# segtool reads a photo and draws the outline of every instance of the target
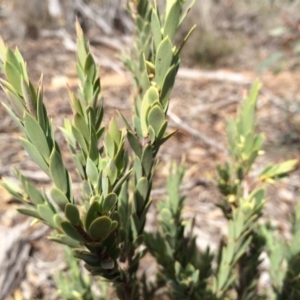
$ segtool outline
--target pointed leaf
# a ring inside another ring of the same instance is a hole
[[[44,159],[36,148],[36,147],[32,145],[29,141],[23,138],[20,138],[21,143],[24,148],[29,155],[37,164],[48,176],[49,174],[48,166]]]
[[[167,36],[159,45],[156,56],[155,61],[155,80],[157,85],[161,90],[163,83],[164,79],[170,67],[173,58],[172,45],[170,40]]]
[[[26,132],[26,134],[29,139],[39,152],[44,158],[47,162],[49,161],[50,153],[50,151],[48,143],[45,135],[42,129],[36,119],[27,113],[25,115],[24,121],[24,125]]]
[[[67,235],[73,239],[82,243],[86,242],[86,240],[84,238],[76,229],[69,221],[62,221],[60,224],[62,229]]]
[[[102,212],[105,214],[111,211],[115,206],[117,202],[117,195],[115,193],[111,193],[106,196],[102,205]]]
[[[54,148],[51,154],[50,159],[50,163],[49,168],[51,177],[57,188],[61,190],[64,194],[67,194],[68,190],[68,179],[67,172],[63,164],[61,156]]]

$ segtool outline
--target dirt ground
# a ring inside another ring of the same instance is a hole
[[[198,246],[203,249],[209,244],[215,250],[220,235],[226,232],[226,224],[221,212],[215,205],[221,199],[215,185],[216,165],[225,161],[227,155],[216,147],[226,148],[225,123],[235,112],[245,93],[250,88],[248,84],[229,81],[227,77],[216,79],[204,76],[194,79],[187,79],[182,76],[177,79],[170,106],[170,129],[179,129],[178,133],[164,145],[159,155],[160,165],[155,181],[153,196],[156,201],[166,196],[164,188],[170,160],[175,160],[179,162],[184,154],[187,167],[184,188],[187,200],[184,216],[188,219],[195,217]],[[239,64],[238,73],[234,67],[225,69],[227,75],[234,74],[249,81],[259,78],[262,82],[264,87],[258,102],[258,127],[265,135],[264,156],[260,157],[254,168],[254,174],[262,169],[267,163],[276,162],[299,157],[300,135],[300,71],[296,69],[275,74],[269,72],[257,74],[251,69],[245,69]],[[43,38],[36,40],[6,40],[11,46],[17,45],[27,62],[30,75],[34,83],[38,82],[41,73],[44,73],[44,96],[46,107],[57,128],[62,125],[63,119],[71,117],[71,111],[67,98],[66,84],[75,89],[77,82],[75,74],[75,52],[66,50],[60,38]],[[58,269],[64,269],[61,247],[46,240],[42,225],[38,225],[30,229],[26,228],[18,240],[23,239],[36,231],[40,232],[40,237],[29,241],[30,247],[24,269],[16,278],[16,285],[9,299],[59,299],[55,294],[55,283],[52,276]],[[132,101],[131,96],[131,76],[121,67],[122,72],[117,72],[108,66],[118,64],[117,51],[101,45],[94,45],[94,54],[107,65],[101,68],[101,76],[105,110],[105,123],[120,110],[126,115],[130,115]],[[47,189],[50,183],[47,177],[29,159],[19,142],[20,134],[16,126],[0,105],[0,176],[13,179],[13,167],[18,168],[32,179],[34,183]],[[268,188],[268,198],[265,213],[288,239],[289,226],[287,220],[293,206],[299,200],[300,174],[298,170],[288,178]],[[14,227],[28,220],[16,212],[15,207],[19,204],[0,186],[1,197],[0,202],[0,233],[9,233]],[[62,148],[67,159],[67,168],[74,170],[71,160],[61,134],[57,130],[57,139]],[[152,229],[155,225],[155,204],[148,219],[148,228]],[[214,142],[217,146],[209,146],[195,132],[205,135]],[[1,234],[0,245],[7,243]],[[2,101],[7,102],[1,90],[0,95]],[[180,124],[175,122],[177,117],[181,119]]]

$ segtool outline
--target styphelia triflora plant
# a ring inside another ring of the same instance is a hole
[[[49,195],[35,187],[26,177],[16,170],[15,174],[20,180],[21,189],[6,180],[2,184],[13,196],[25,204],[17,210],[54,229],[48,239],[69,246],[75,258],[84,261],[87,271],[111,283],[119,299],[150,299],[167,296],[171,299],[264,299],[270,295],[275,299],[295,299],[300,290],[299,278],[300,268],[295,266],[300,252],[299,231],[300,213],[297,207],[293,223],[294,242],[290,245],[276,242],[269,227],[259,225],[265,201],[263,185],[286,175],[294,168],[296,161],[290,161],[266,167],[257,178],[257,186],[250,193],[244,188],[255,159],[260,155],[263,137],[256,134],[255,108],[260,85],[255,83],[236,118],[229,123],[228,130],[230,161],[223,166],[218,167],[218,186],[223,196],[219,205],[228,221],[228,236],[222,239],[218,253],[212,253],[208,248],[204,253],[197,249],[196,238],[193,234],[194,221],[186,222],[182,217],[185,199],[178,191],[184,174],[184,167],[172,164],[167,185],[168,197],[158,203],[158,228],[156,233],[145,232],[146,217],[150,206],[153,178],[157,164],[156,156],[160,148],[175,132],[167,132],[167,114],[170,97],[180,62],[180,53],[193,29],[187,35],[179,46],[174,45],[174,36],[195,1],[166,0],[164,13],[160,13],[156,1],[132,0],[127,4],[136,26],[136,40],[129,54],[123,57],[124,62],[134,78],[134,102],[131,122],[118,112],[125,125],[121,130],[113,117],[107,126],[102,125],[104,111],[101,94],[99,71],[80,26],[76,23],[77,35],[77,60],[76,69],[80,84],[77,93],[69,92],[69,98],[73,114],[73,121],[65,120],[62,131],[70,150],[82,184],[80,199],[74,198],[70,173],[65,167],[60,148],[55,140],[55,131],[43,101],[43,79],[36,88],[29,79],[25,63],[19,51],[12,51],[1,40],[0,45],[0,66],[7,79],[0,82],[10,102],[10,107],[3,103],[4,107],[22,131],[21,143],[33,161],[49,176],[53,184]],[[61,285],[60,294],[69,299],[93,299],[89,281],[78,271],[78,265],[68,253],[67,260],[73,281],[80,281],[79,285],[70,283],[69,289]],[[259,287],[261,254],[266,248],[270,256],[270,276],[273,283],[271,291]],[[158,265],[156,279],[150,283],[140,266],[140,260],[149,252],[154,257]],[[125,138],[128,142],[130,149],[125,149]],[[280,268],[282,273],[280,279],[276,274]]]

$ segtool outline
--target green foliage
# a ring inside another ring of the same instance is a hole
[[[65,252],[65,257],[67,272],[59,271],[56,274],[55,279],[57,286],[57,291],[58,295],[64,299],[69,300],[93,300],[94,298],[93,294],[91,290],[91,279],[87,275],[83,273],[80,267],[78,260],[74,258],[73,254],[70,248],[66,247]]]
[[[164,13],[160,13],[157,5],[145,0],[132,0],[127,7],[136,24],[136,39],[131,51],[123,60],[135,79],[134,102],[131,122],[118,112],[126,127],[121,130],[113,117],[106,126],[102,124],[104,112],[102,100],[99,72],[81,29],[77,23],[77,60],[76,69],[80,82],[77,92],[68,91],[73,115],[72,121],[65,120],[62,130],[71,153],[81,182],[81,196],[75,199],[72,188],[72,181],[55,138],[55,131],[43,101],[42,77],[37,87],[32,84],[28,76],[25,62],[18,50],[12,51],[0,40],[0,66],[7,80],[1,79],[1,84],[10,102],[11,109],[3,103],[6,110],[19,126],[23,136],[20,140],[30,157],[49,177],[53,183],[49,195],[38,189],[19,171],[14,172],[20,183],[20,188],[5,179],[3,186],[24,205],[17,210],[53,228],[49,239],[69,247],[66,258],[69,269],[69,276],[59,275],[58,293],[66,299],[93,299],[90,286],[90,279],[81,274],[79,265],[73,256],[83,262],[90,273],[110,283],[119,299],[151,299],[160,296],[172,299],[265,299],[265,293],[259,289],[261,254],[267,250],[271,264],[269,273],[272,281],[272,290],[269,294],[275,299],[297,299],[299,295],[299,240],[300,206],[296,207],[293,219],[292,241],[288,243],[278,241],[268,226],[260,225],[265,202],[265,185],[288,175],[295,168],[296,160],[266,166],[254,180],[249,175],[257,158],[262,153],[263,135],[256,133],[256,104],[261,84],[256,82],[243,102],[237,116],[227,124],[229,161],[217,168],[218,174],[217,182],[222,198],[218,204],[228,222],[228,235],[222,238],[217,253],[213,253],[208,247],[205,251],[198,250],[194,233],[195,219],[186,221],[183,216],[185,198],[180,193],[179,188],[184,176],[184,166],[171,165],[167,186],[168,197],[158,202],[157,232],[145,232],[146,219],[151,203],[151,193],[159,149],[175,132],[168,132],[167,112],[169,105],[169,99],[180,63],[180,53],[193,29],[189,31],[179,47],[174,44],[174,37],[194,1],[167,0]],[[155,281],[149,282],[145,273],[139,266],[141,260],[147,253],[151,254],[158,266]],[[126,138],[130,149],[125,149]]]

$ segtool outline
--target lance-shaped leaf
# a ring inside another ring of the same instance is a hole
[[[109,123],[108,130],[110,136],[117,146],[120,142],[121,136],[121,133],[119,129],[116,121],[115,118],[112,118]]]
[[[89,151],[88,150],[87,144],[84,138],[84,137],[78,129],[74,126],[72,126],[72,133],[74,136],[76,140],[86,155],[87,155]]]
[[[111,225],[112,223],[111,219],[105,216],[101,216],[94,220],[89,227],[89,230],[88,230],[91,237],[96,240],[101,240],[105,239],[110,230]]]
[[[94,254],[84,250],[79,249],[75,249],[73,253],[74,253],[74,257],[75,257],[82,260],[87,263],[87,264],[92,265],[98,266],[100,261],[98,257]]]
[[[69,203],[65,206],[65,215],[66,217],[71,223],[75,225],[79,225],[80,223],[80,214],[79,210],[76,205]]]
[[[96,79],[97,73],[97,69],[95,63],[95,62],[91,53],[88,53],[87,57],[86,58],[85,63],[84,70],[87,75],[87,79],[88,77],[91,81],[92,82]]]
[[[161,26],[157,11],[158,10],[154,8],[152,9],[151,20],[151,27],[153,35],[155,48],[157,49],[162,39]]]
[[[98,179],[99,175],[98,170],[96,166],[92,160],[89,157],[87,158],[86,171],[88,178],[94,187],[97,185],[99,178]]]
[[[22,91],[21,82],[21,76],[20,72],[14,65],[7,61],[5,64],[4,69],[5,74],[7,78],[7,79],[14,88],[19,95],[21,96],[23,95]]]
[[[48,204],[41,204],[37,206],[37,208],[38,212],[41,218],[46,221],[49,225],[55,228],[56,226],[55,221],[54,223],[53,217],[55,213],[52,209]]]
[[[111,211],[115,206],[117,202],[117,195],[114,193],[109,193],[105,198],[102,205],[102,212],[105,214]]]
[[[111,185],[113,185],[115,182],[118,176],[118,170],[113,160],[109,160],[109,161],[105,169],[107,175]]]
[[[47,164],[42,156],[35,146],[33,145],[27,140],[23,138],[20,138],[21,143],[24,148],[29,155],[37,164],[48,176],[49,174],[48,166]]]
[[[73,239],[75,239],[75,240],[83,243],[86,242],[85,238],[81,235],[73,225],[68,221],[63,221],[60,223],[61,227],[66,234]]]
[[[292,171],[295,167],[298,161],[299,160],[289,160],[279,164],[271,165],[267,167],[262,171],[260,175],[260,179],[263,181],[272,180],[278,178],[282,178],[280,177],[286,176],[286,174]]]
[[[27,113],[25,115],[24,121],[24,125],[26,132],[26,134],[29,139],[46,161],[49,162],[50,152],[49,146],[45,135],[42,129],[36,119]]]
[[[17,212],[18,211],[23,214],[37,219],[42,220],[44,219],[40,216],[40,215],[37,210],[30,209],[24,208],[17,208]]]
[[[159,45],[155,59],[155,79],[156,83],[160,90],[162,88],[164,79],[169,69],[173,58],[172,45],[170,40],[169,37],[165,37],[161,43]]]
[[[160,106],[161,105],[155,104],[150,110],[148,116],[148,123],[154,130],[157,137],[158,135],[158,134],[165,120],[165,116],[164,112]]]
[[[146,177],[141,177],[137,183],[136,190],[136,206],[137,212],[141,212],[144,206],[147,199],[148,194],[149,190],[149,183]]]
[[[136,136],[132,131],[128,130],[127,133],[127,137],[132,150],[133,150],[135,154],[139,157],[141,157],[142,153],[142,147],[140,143],[140,142]]]
[[[72,248],[77,248],[81,246],[81,244],[76,240],[75,240],[67,235],[63,234],[58,235],[57,233],[55,236],[53,235],[47,238],[50,239],[48,240],[54,241],[61,244],[66,245]]]
[[[160,96],[160,102],[164,109],[164,111],[167,107],[169,98],[175,82],[176,74],[177,76],[178,66],[176,65],[172,65],[169,69],[164,78]]]
[[[168,36],[172,42],[178,27],[181,10],[181,5],[177,0],[172,6],[169,11],[164,24],[163,35],[164,37]]]
[[[8,106],[3,103],[2,104],[3,106],[13,120],[19,128],[21,131],[25,133],[24,130],[24,128],[21,122],[20,121],[20,120],[16,115]]]
[[[24,112],[27,110],[23,101],[20,97],[21,96],[17,95],[9,90],[10,89],[5,89],[5,92],[9,100],[13,110],[15,114],[18,118],[22,120],[23,118]]]
[[[90,131],[89,133],[89,128],[84,117],[78,113],[76,113],[74,119],[74,123],[76,127],[80,132],[83,136],[86,141],[89,141]]]
[[[36,118],[37,114],[36,107],[36,100],[32,94],[30,88],[24,78],[23,76],[21,79],[21,84],[23,95],[24,101],[25,99],[26,106],[30,114]]]
[[[148,145],[144,148],[142,156],[141,161],[143,168],[144,172],[148,178],[152,169],[153,162],[153,158],[152,147],[149,145]]]
[[[58,189],[60,189],[65,195],[68,191],[68,175],[66,170],[63,164],[61,156],[54,148],[51,154],[50,159],[50,164],[49,166],[51,178],[55,184]]]

